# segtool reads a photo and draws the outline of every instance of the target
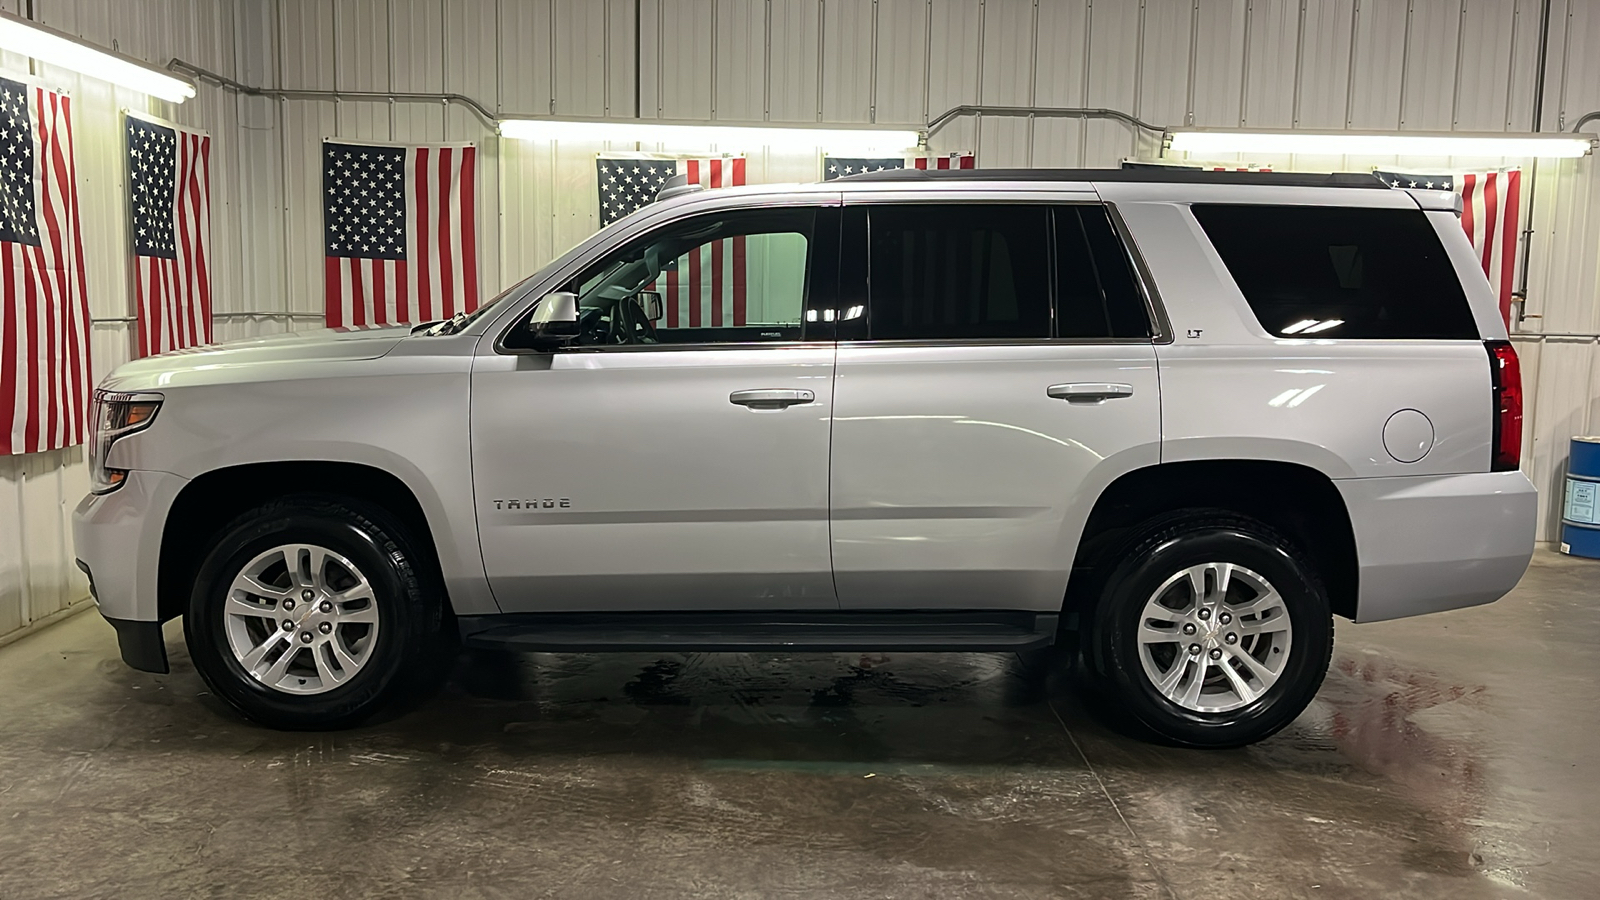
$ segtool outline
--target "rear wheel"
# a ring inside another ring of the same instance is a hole
[[[329,729],[350,726],[374,712],[423,669],[439,631],[441,610],[437,600],[423,590],[405,529],[379,509],[331,497],[298,496],[272,502],[243,515],[223,531],[200,567],[185,619],[186,638],[198,671],[215,693],[251,719],[281,729]]]
[[[1259,522],[1221,512],[1193,512],[1149,523],[1108,575],[1089,620],[1085,654],[1098,689],[1108,693],[1115,711],[1136,727],[1174,744],[1197,747],[1232,747],[1259,741],[1287,725],[1311,702],[1326,673],[1332,646],[1332,619],[1324,589],[1309,564],[1289,541]]]

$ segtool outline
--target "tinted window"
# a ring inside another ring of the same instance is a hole
[[[1048,207],[963,205],[872,206],[868,214],[868,286],[872,339],[1047,338],[1051,335],[1048,266]]]
[[[1056,209],[1057,337],[1070,338],[1148,337],[1151,333],[1148,313],[1135,281],[1127,254],[1102,206],[1081,205]]]
[[[581,335],[575,345],[751,342],[802,339],[803,313],[809,286],[808,267],[815,212],[807,208],[752,213],[740,212],[699,217],[660,228],[633,241],[586,269],[568,288],[579,295]]]
[[[1251,206],[1195,205],[1193,211],[1263,327],[1277,336],[1297,337],[1477,339],[1477,329],[1455,271],[1425,214],[1418,210]]]

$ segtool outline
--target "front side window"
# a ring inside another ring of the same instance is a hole
[[[816,211],[810,208],[715,213],[662,227],[632,241],[593,264],[561,289],[578,294],[579,336],[570,346],[742,343],[801,340],[808,289]]]
[[[1051,334],[1048,207],[980,204],[938,205],[872,206],[868,212],[868,295],[870,307],[870,337],[876,340],[1049,338]]]
[[[1315,338],[1478,339],[1478,331],[1459,279],[1433,226],[1421,210],[1324,207],[1320,206],[1194,205],[1193,212],[1262,326],[1275,336]]]

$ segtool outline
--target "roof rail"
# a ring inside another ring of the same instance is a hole
[[[1119,169],[966,169],[928,170],[907,168],[849,175],[833,180],[847,182],[995,181],[1054,182],[1096,182],[1261,185],[1374,189],[1389,189],[1389,185],[1373,175],[1365,173],[1304,173],[1216,171],[1171,167]]]

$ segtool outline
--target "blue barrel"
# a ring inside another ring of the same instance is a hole
[[[1563,553],[1589,558],[1600,559],[1600,435],[1571,438],[1568,473],[1563,510],[1560,548]]]

